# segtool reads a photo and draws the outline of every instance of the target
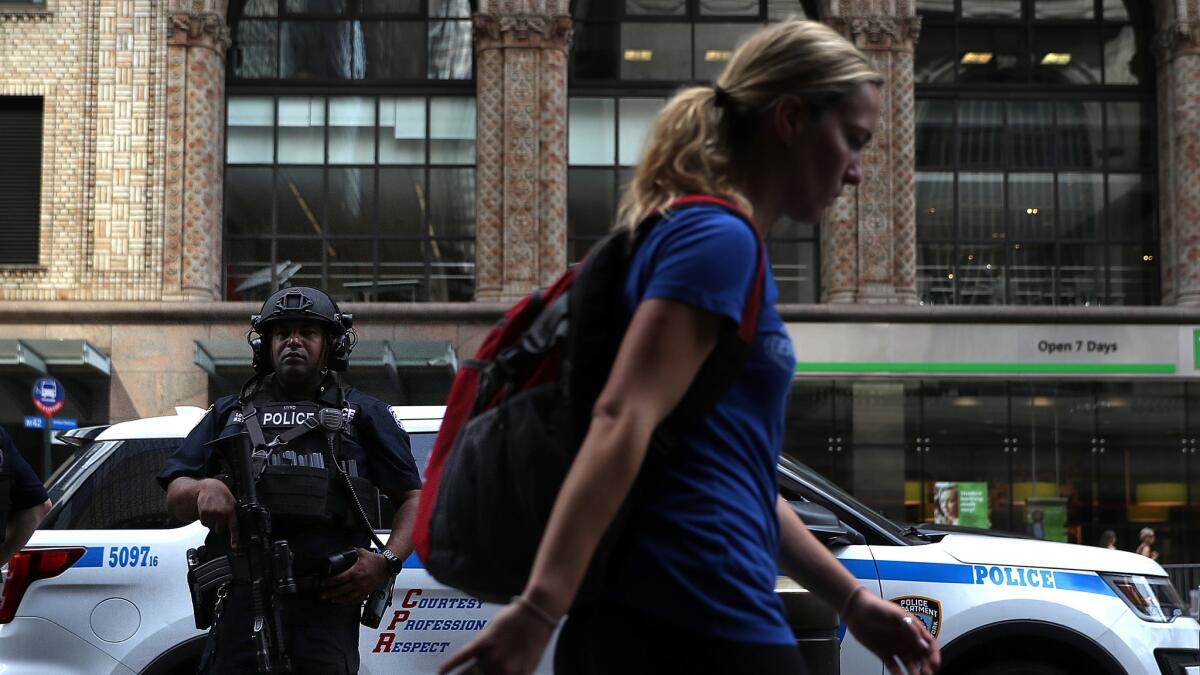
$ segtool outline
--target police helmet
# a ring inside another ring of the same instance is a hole
[[[267,299],[259,313],[251,316],[251,329],[246,338],[253,351],[253,367],[257,374],[266,374],[273,370],[269,344],[270,325],[281,320],[302,320],[313,321],[323,324],[326,330],[327,342],[325,368],[336,371],[346,371],[350,354],[356,342],[357,336],[353,329],[353,315],[341,312],[334,300],[322,291],[307,287],[294,287],[279,290]]]

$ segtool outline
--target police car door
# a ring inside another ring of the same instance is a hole
[[[857,502],[807,467],[783,457],[777,467],[781,494],[789,501],[811,531],[871,593],[880,596],[882,591],[871,544],[890,545],[904,541],[895,525],[884,527],[863,516]],[[852,635],[842,622],[836,631],[840,643],[840,673],[861,674],[883,673],[883,664]]]

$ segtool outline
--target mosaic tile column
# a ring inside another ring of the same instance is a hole
[[[1194,2],[1169,4],[1155,42],[1155,50],[1158,61],[1159,176],[1160,184],[1159,218],[1162,301],[1164,305],[1200,306],[1200,17]]]
[[[484,0],[474,19],[477,78],[476,273],[477,301],[511,301],[549,282],[566,267],[566,66],[572,28],[566,0]]]
[[[874,137],[862,156],[863,182],[858,188],[847,190],[828,212],[821,225],[822,259],[822,302],[837,303],[916,304],[916,267],[913,49],[919,35],[920,18],[912,14],[911,2],[840,1],[831,3],[826,21],[862,49],[885,79],[881,92],[881,113]],[[890,9],[900,15],[872,13]]]
[[[221,251],[223,198],[224,96],[225,55],[230,43],[228,27],[225,22],[226,0],[172,0],[167,65],[167,131],[163,300],[219,300],[221,288]]]

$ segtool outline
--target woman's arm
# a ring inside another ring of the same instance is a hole
[[[537,663],[551,633],[548,618],[565,615],[578,590],[599,540],[627,495],[642,464],[653,431],[678,404],[718,340],[723,318],[679,302],[655,298],[640,303],[625,335],[608,380],[597,401],[588,432],[557,496],[523,597],[537,609],[520,602],[509,605],[473,642],[441,666],[443,673],[475,657],[488,673],[529,672]]]
[[[894,604],[867,592],[828,549],[813,535],[783,497],[777,497],[777,512],[780,523],[780,565],[783,571],[840,613],[843,620],[861,643],[882,659],[890,674],[901,675],[896,659],[900,660],[911,675],[931,675],[940,664],[940,654],[937,644],[922,623]]]
[[[527,597],[554,616],[563,615],[571,604],[602,535],[626,497],[643,462],[652,433],[680,401],[702,365],[716,345],[722,318],[671,300],[652,299],[640,304],[620,349],[609,380],[597,400],[589,430],[556,501],[527,586]]]

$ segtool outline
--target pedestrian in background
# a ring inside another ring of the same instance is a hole
[[[1156,561],[1160,553],[1153,549],[1155,539],[1155,532],[1153,528],[1149,527],[1144,527],[1139,533],[1139,540],[1140,542],[1135,552]]]
[[[477,638],[441,666],[443,674],[475,660],[465,672],[489,675],[525,674],[534,670],[561,617],[571,610],[556,647],[556,673],[719,673],[793,674],[806,672],[774,588],[780,568],[837,610],[853,634],[899,674],[898,658],[913,675],[932,673],[941,660],[935,642],[919,620],[863,587],[807,529],[777,490],[775,473],[795,359],[788,334],[774,306],[778,294],[767,265],[761,313],[751,353],[740,375],[700,424],[682,438],[682,449],[637,499],[597,605],[571,607],[596,546],[638,475],[653,431],[680,401],[724,330],[736,329],[755,274],[758,251],[767,228],[781,216],[815,224],[846,186],[861,182],[860,155],[871,138],[879,114],[881,78],[864,55],[827,25],[793,20],[761,29],[734,53],[716,86],[688,88],[678,93],[658,115],[643,158],[620,206],[621,226],[632,227],[684,194],[709,194],[731,200],[753,217],[754,229],[722,207],[695,207],[668,214],[650,230],[633,257],[624,296],[632,318],[606,385],[595,406],[590,428],[556,501],[525,591],[498,614]]]
[[[1116,540],[1116,533],[1112,530],[1107,530],[1102,533],[1099,541],[1098,546],[1113,550],[1117,549]]]

